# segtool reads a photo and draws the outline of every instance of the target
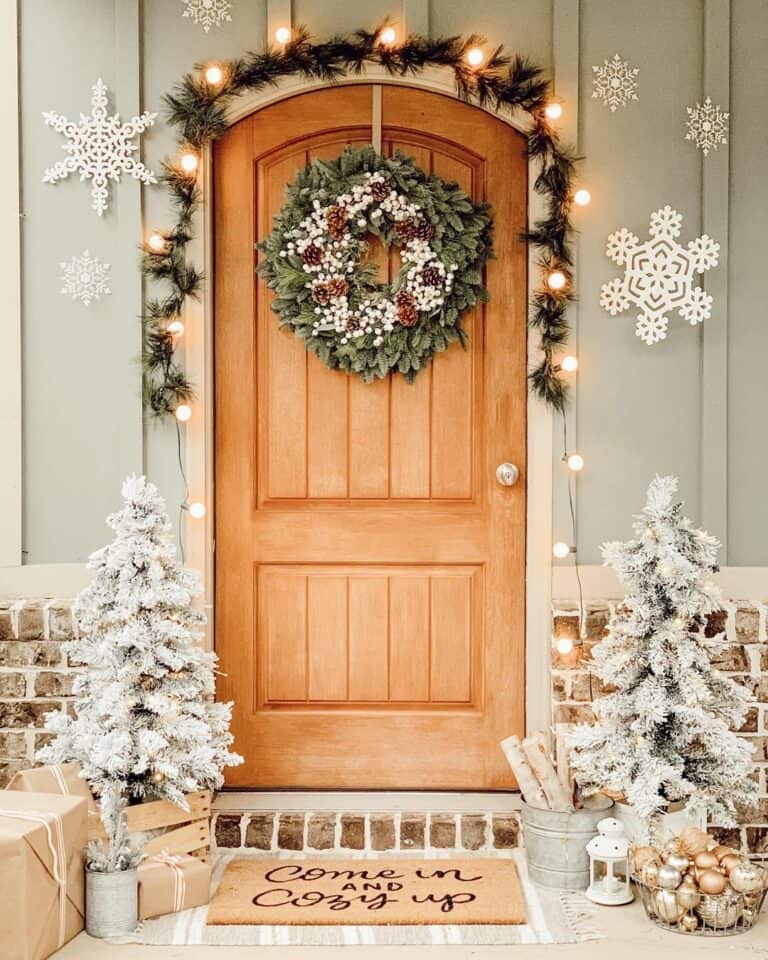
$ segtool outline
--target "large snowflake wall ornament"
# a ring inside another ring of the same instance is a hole
[[[687,129],[685,139],[693,142],[701,150],[706,158],[711,150],[717,150],[719,145],[728,145],[729,113],[721,111],[719,105],[713,105],[710,97],[706,97],[704,104],[698,103],[693,107],[686,107],[688,119],[686,123]]]
[[[184,6],[183,17],[192,19],[194,23],[199,24],[207,34],[212,26],[220,27],[225,22],[231,22],[231,0],[182,0]]]
[[[73,300],[80,300],[87,308],[93,300],[98,300],[101,295],[111,295],[109,270],[111,265],[102,261],[98,257],[90,255],[89,251],[85,250],[81,255],[72,257],[69,261],[61,262],[59,266],[62,272],[60,278],[63,283],[61,294],[71,296]]]
[[[640,308],[637,318],[636,333],[646,344],[651,345],[666,338],[669,318],[668,314],[675,310],[693,326],[711,316],[713,298],[700,287],[693,284],[694,274],[701,274],[717,265],[720,245],[705,234],[689,242],[685,248],[676,241],[681,232],[682,216],[668,205],[650,215],[650,239],[643,243],[625,227],[608,236],[606,253],[615,263],[626,266],[624,276],[603,285],[601,289],[600,305],[614,316],[634,305]]]
[[[53,111],[42,113],[46,124],[66,137],[67,141],[62,147],[68,156],[45,171],[43,182],[54,184],[75,172],[79,172],[81,180],[91,180],[92,207],[100,217],[109,206],[109,180],[119,182],[121,174],[128,174],[145,184],[157,183],[156,175],[134,156],[139,147],[133,140],[155,122],[157,113],[145,112],[125,123],[120,122],[119,114],[107,115],[107,88],[100,77],[92,88],[91,115],[81,114],[78,124]]]
[[[622,60],[617,52],[611,60],[604,60],[603,66],[592,65],[594,90],[591,97],[600,99],[613,113],[620,107],[624,107],[631,101],[637,101],[637,77],[639,73],[639,68],[631,66],[627,61]]]

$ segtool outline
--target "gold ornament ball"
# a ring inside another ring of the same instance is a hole
[[[655,892],[653,896],[653,908],[660,919],[667,923],[676,923],[684,913],[684,909],[678,902],[676,894],[673,890],[662,889]]]
[[[685,878],[677,891],[677,898],[680,905],[689,910],[697,906],[700,901],[701,897],[696,883],[689,878]]]
[[[686,872],[691,865],[689,858],[685,854],[679,853],[670,853],[667,857],[665,861],[666,864],[673,867],[678,870],[681,874]]]
[[[150,778],[152,782],[157,784],[162,783],[165,779],[165,775],[160,771],[154,771]]]
[[[665,862],[659,869],[658,874],[658,881],[660,886],[665,890],[670,891],[676,889],[680,884],[682,880],[682,874],[677,868]]]
[[[720,861],[720,867],[725,869],[726,873],[730,874],[734,868],[738,867],[742,862],[742,857],[734,852],[730,852],[722,857]]]
[[[720,844],[719,844],[711,849],[710,852],[717,857],[720,862],[727,855],[736,853],[733,848]]]
[[[695,868],[700,871],[705,871],[717,868],[719,864],[718,858],[712,853],[707,851],[703,851],[696,855],[694,859]]]
[[[762,868],[747,861],[743,861],[731,870],[729,877],[730,884],[737,892],[745,894],[755,894],[763,891],[764,879],[764,872]]]
[[[681,917],[680,922],[682,929],[689,933],[694,932],[698,926],[698,918],[693,914],[688,913]]]
[[[726,890],[727,882],[724,876],[715,870],[705,870],[698,875],[698,885],[701,892],[705,894],[714,895],[722,894]]]
[[[637,875],[642,883],[649,887],[657,887],[659,880],[659,872],[660,866],[655,860],[650,860],[643,865]]]

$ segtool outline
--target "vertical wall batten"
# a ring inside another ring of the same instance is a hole
[[[424,36],[429,36],[429,4],[428,0],[402,0],[402,17],[404,32],[407,34],[416,34]]]
[[[728,489],[728,421],[727,417],[728,329],[729,163],[729,146],[721,146],[702,159],[701,206],[702,231],[720,243],[720,258],[718,267],[698,280],[714,298],[712,317],[704,321],[702,330],[700,478],[702,523],[717,535],[723,545],[720,561],[722,565],[728,564],[727,517]],[[708,96],[725,112],[729,112],[730,88],[730,0],[705,0],[704,7],[702,100]]]

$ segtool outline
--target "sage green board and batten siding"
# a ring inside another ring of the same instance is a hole
[[[405,0],[405,16],[428,21],[431,34],[479,31],[565,76],[575,66],[558,52],[570,46],[562,17],[578,14],[579,131],[585,179],[594,196],[592,207],[580,212],[578,346],[582,363],[572,442],[584,455],[588,464],[578,482],[579,545],[583,563],[597,562],[600,541],[626,534],[630,515],[639,507],[648,478],[655,470],[679,473],[689,512],[722,536],[727,522],[730,564],[768,564],[768,512],[761,507],[768,455],[761,425],[768,399],[761,234],[768,205],[766,128],[763,115],[768,89],[762,54],[768,35],[768,6],[761,0],[583,0],[579,5],[557,0],[479,0],[471,5],[455,0]],[[89,206],[88,188],[73,177],[54,188],[41,183],[42,171],[60,156],[61,137],[43,126],[40,112],[51,108],[73,117],[89,109],[90,87],[99,75],[108,83],[123,116],[160,106],[160,98],[193,63],[260,46],[266,34],[266,2],[233,3],[233,22],[208,33],[181,17],[182,3],[151,0],[21,0],[21,62],[23,226],[24,478],[26,562],[80,561],[105,539],[104,516],[114,506],[120,480],[129,470],[146,468],[173,506],[181,498],[173,428],[141,425],[137,366],[139,279],[134,269],[141,203],[148,228],[167,223],[167,200],[159,188],[140,189],[132,180],[113,188],[111,211],[100,220]],[[714,316],[702,332],[675,318],[667,341],[649,349],[635,337],[631,316],[609,317],[598,305],[600,285],[620,271],[603,254],[607,234],[624,225],[645,237],[649,213],[668,202],[685,215],[683,240],[728,224],[729,265],[707,275],[706,286],[717,296]],[[706,161],[684,137],[685,107],[709,94],[726,109],[729,96],[723,58],[723,20],[730,19],[732,132],[729,171],[723,150]],[[320,34],[372,24],[382,16],[402,17],[400,2],[295,0],[292,18]],[[59,295],[58,262],[87,248],[113,265],[113,294],[87,309]],[[639,67],[639,101],[613,114],[592,97],[592,67],[616,52]],[[156,169],[174,141],[169,128],[159,122],[144,139],[145,160]],[[563,483],[556,485],[555,536],[568,539]],[[730,180],[729,205],[722,201]]]

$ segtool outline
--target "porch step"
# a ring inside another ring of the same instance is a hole
[[[233,809],[236,797],[226,793],[226,810],[217,805],[213,825],[214,844],[217,849],[245,849],[267,853],[286,851],[348,855],[352,852],[360,854],[388,851],[408,852],[434,850],[491,854],[519,846],[520,828],[517,797],[507,795],[507,811],[475,807],[467,809],[463,803],[455,810],[351,810],[341,802],[334,810],[312,805],[307,809]]]

